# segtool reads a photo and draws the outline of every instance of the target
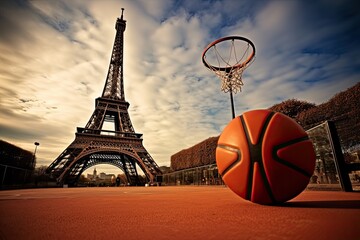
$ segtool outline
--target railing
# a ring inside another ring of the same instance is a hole
[[[29,169],[21,168],[13,166],[0,164],[0,178],[1,188],[8,185],[22,185],[28,182],[29,182],[30,179],[33,172],[33,170]]]
[[[163,185],[169,186],[180,185],[224,185],[224,184],[220,175],[218,172],[217,165],[215,164],[206,165],[192,168],[191,168],[168,173],[162,175],[162,179]]]
[[[315,150],[317,159],[316,160],[315,170],[308,186],[309,189],[322,189],[350,191],[356,190],[360,190],[360,184],[359,180],[355,178],[356,174],[359,170],[359,163],[348,164],[345,162],[338,135],[334,123],[330,121],[327,121],[311,129],[307,130],[309,136],[313,143]]]
[[[85,128],[79,128],[78,126],[77,131],[77,133],[84,134],[94,135],[111,136],[121,137],[128,138],[135,138],[142,139],[143,134],[124,132],[118,131],[104,130],[100,130]]]

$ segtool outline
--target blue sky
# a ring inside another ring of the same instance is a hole
[[[106,77],[115,34],[114,24],[121,13],[121,7],[125,8],[124,17],[126,21],[124,64],[125,97],[130,104],[129,113],[136,132],[144,134],[144,145],[159,165],[170,165],[170,156],[209,137],[217,136],[231,119],[229,95],[220,91],[220,83],[217,77],[202,65],[201,54],[204,48],[215,39],[230,35],[238,35],[251,39],[256,47],[256,60],[246,71],[243,77],[244,85],[242,91],[234,96],[236,115],[251,109],[267,108],[284,100],[294,98],[318,104],[326,101],[336,93],[345,90],[358,82],[360,78],[360,13],[359,3],[354,0],[277,1],[229,0],[216,1],[194,0],[177,1],[165,0],[79,1],[70,0],[56,1],[35,0],[31,1],[0,1],[0,138],[29,150],[33,152],[35,141],[40,142],[37,155],[39,165],[48,165],[74,140],[76,127],[84,127],[93,112],[95,99],[101,95]]]

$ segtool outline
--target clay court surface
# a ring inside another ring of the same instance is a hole
[[[360,239],[360,193],[331,192],[327,191],[305,191],[296,198],[281,206],[263,206],[243,200],[225,187],[116,187],[111,188],[62,188],[0,191],[0,239],[150,239],[154,240],[163,239],[304,239]]]

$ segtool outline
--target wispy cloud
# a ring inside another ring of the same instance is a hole
[[[73,140],[76,127],[84,127],[94,109],[94,99],[101,95],[108,68],[115,32],[114,26],[116,19],[121,13],[121,7],[125,8],[124,17],[128,24],[125,33],[124,73],[126,100],[130,102],[129,113],[136,131],[144,134],[144,145],[159,165],[169,165],[171,155],[184,148],[189,147],[209,137],[218,135],[231,118],[229,98],[228,94],[220,93],[220,80],[202,65],[200,56],[205,46],[217,38],[229,35],[241,35],[252,40],[257,48],[256,61],[245,71],[243,91],[234,96],[237,115],[252,108],[267,108],[288,98],[296,98],[316,103],[324,102],[337,92],[344,90],[358,82],[360,74],[359,48],[357,42],[360,21],[356,1],[320,1],[310,4],[299,1],[193,1],[142,0],[112,1],[65,1],[4,1],[0,3],[0,62],[0,120],[1,138],[31,150],[35,140],[41,143],[38,153],[38,160],[43,164],[50,164]]]

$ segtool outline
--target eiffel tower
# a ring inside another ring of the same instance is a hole
[[[52,163],[47,169],[47,172],[61,184],[75,185],[82,173],[87,169],[98,164],[109,164],[118,167],[124,172],[129,185],[139,185],[140,183],[137,167],[138,165],[144,173],[148,181],[154,182],[157,176],[161,176],[162,173],[159,167],[144,147],[142,143],[142,134],[136,133],[135,132],[131,122],[128,110],[130,104],[125,100],[123,76],[123,51],[124,33],[126,26],[126,22],[123,18],[123,13],[124,9],[122,8],[121,18],[117,18],[115,27],[116,34],[113,48],[108,72],[102,96],[95,100],[95,110],[84,128],[77,128],[75,135],[75,139]],[[115,131],[103,130],[103,126],[105,122],[113,123]]]

